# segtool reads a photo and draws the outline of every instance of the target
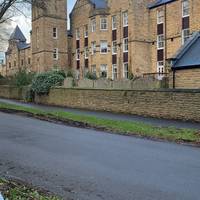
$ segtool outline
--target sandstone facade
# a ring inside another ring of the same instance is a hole
[[[9,40],[9,45],[8,49],[6,53],[6,69],[4,69],[4,75],[11,76],[17,73],[18,71],[23,70],[32,71],[32,53],[30,44],[28,44],[26,43],[26,39],[21,31],[17,25]]]
[[[68,65],[68,54],[67,49],[68,45],[67,36],[67,0],[50,0],[45,3],[45,8],[43,9],[33,6],[32,11],[32,53],[33,63],[32,67],[33,71],[37,72],[41,72],[50,70],[53,68],[66,69]]]
[[[32,44],[30,50],[31,53],[25,52],[21,52],[22,56],[28,54],[31,58],[31,70],[38,72],[46,71],[56,67],[67,70],[71,67],[76,73],[77,77],[84,78],[88,71],[94,73],[99,77],[105,77],[111,79],[127,79],[131,76],[147,76],[153,74],[156,78],[160,79],[170,72],[170,59],[194,32],[200,31],[200,0],[171,0],[167,1],[161,0],[94,0],[77,0],[75,5],[70,15],[70,20],[71,24],[69,33],[67,33],[67,23],[66,0],[61,0],[57,1],[51,0],[46,3],[45,10],[33,7],[32,18]],[[9,60],[19,62],[16,57],[16,49],[13,45],[12,52],[7,59],[7,68],[10,73],[14,73],[19,67],[14,70],[9,68]]]
[[[118,0],[120,1],[111,0],[105,1],[106,6],[95,6],[90,2],[86,0],[78,0],[71,14],[71,30],[73,37],[72,67],[77,70],[81,78],[88,71],[95,72],[98,77],[103,75],[101,71],[106,70],[106,74],[107,78],[116,79],[122,79],[126,78],[130,75],[138,76],[155,73],[157,78],[162,78],[165,73],[169,73],[170,69],[168,61],[180,48],[193,32],[200,30],[199,12],[200,4],[198,0],[188,0],[167,1],[170,3],[161,3],[165,1],[129,0]],[[101,51],[103,45],[107,47],[106,53]],[[103,23],[106,23],[106,28],[102,30],[101,27]],[[95,22],[95,30],[92,29]],[[128,39],[128,46],[125,45]],[[102,45],[102,41],[107,42]],[[94,51],[94,42],[95,44],[95,54]],[[127,20],[126,24],[123,23]],[[158,4],[155,2],[161,2]]]

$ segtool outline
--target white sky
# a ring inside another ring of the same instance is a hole
[[[15,28],[16,26],[17,25],[18,25],[26,37],[29,42],[30,38],[29,35],[31,28],[31,19],[30,17],[26,18],[26,17],[22,15],[14,18],[13,17],[12,27]],[[75,0],[68,0],[68,15],[69,15],[75,3]]]

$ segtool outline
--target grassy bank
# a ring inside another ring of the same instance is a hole
[[[3,196],[5,199],[6,200],[43,200],[61,200],[60,198],[53,196],[52,196],[46,192],[37,191],[36,189],[33,189],[22,184],[11,181],[8,181],[4,179],[0,179],[0,191]]]
[[[163,128],[153,126],[148,124],[135,122],[104,119],[91,116],[73,114],[68,112],[60,111],[49,112],[43,111],[39,109],[29,108],[23,106],[19,106],[11,104],[0,103],[0,110],[9,111],[22,112],[27,113],[34,117],[41,117],[45,119],[45,120],[50,119],[61,121],[69,125],[77,126],[87,128],[95,128],[100,130],[104,130],[116,133],[127,135],[134,135],[142,137],[150,138],[155,139],[160,139],[177,142],[183,142],[200,144],[200,134],[199,130],[191,129],[179,129],[171,127],[167,128],[161,127]]]

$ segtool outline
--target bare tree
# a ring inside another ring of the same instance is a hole
[[[40,8],[45,9],[45,2],[49,1],[47,0],[0,0],[0,51],[6,51],[8,39],[11,33],[12,29],[11,23],[12,23],[14,17],[21,15],[24,15],[27,19],[31,11],[30,10],[32,5]]]
[[[35,6],[39,7],[43,9],[45,9],[45,0],[0,0],[0,23],[3,23],[9,19],[11,19],[17,13],[19,13],[23,14],[23,11],[21,9],[22,5],[25,6],[27,4],[33,4]]]

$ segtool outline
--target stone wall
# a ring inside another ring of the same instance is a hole
[[[49,96],[36,96],[35,101],[36,103],[76,108],[95,110],[139,115],[173,119],[187,120],[200,122],[200,90],[111,90],[89,89],[73,89],[59,88],[55,88],[50,91]],[[4,86],[0,86],[0,97],[22,100],[24,100],[26,94],[27,88],[19,89],[15,87]]]
[[[20,100],[25,100],[28,89],[27,87],[22,88],[18,88],[13,86],[10,86],[0,85],[0,97],[3,98],[13,99]]]
[[[38,103],[44,104],[86,109],[104,111],[116,112],[120,113],[133,114],[163,118],[176,119],[197,121],[200,122],[200,90],[134,90],[117,90],[83,89],[76,89],[56,88],[51,90],[49,96],[41,97],[37,96],[35,100]]]
[[[135,89],[133,90],[142,89],[153,89],[168,88],[169,86],[169,82],[168,78],[164,78],[161,80],[159,80],[153,77],[139,77],[132,80],[125,80],[127,79],[122,80],[114,81],[107,79],[98,79],[96,80],[82,79],[74,81],[73,78],[66,78],[64,82],[64,87],[66,88],[70,88],[74,87],[78,88],[101,89],[130,89],[128,90]]]
[[[180,70],[176,70],[175,75],[175,88],[180,89],[180,88],[182,89],[189,88],[196,89],[200,89],[200,68],[195,68],[197,69],[190,69]]]

